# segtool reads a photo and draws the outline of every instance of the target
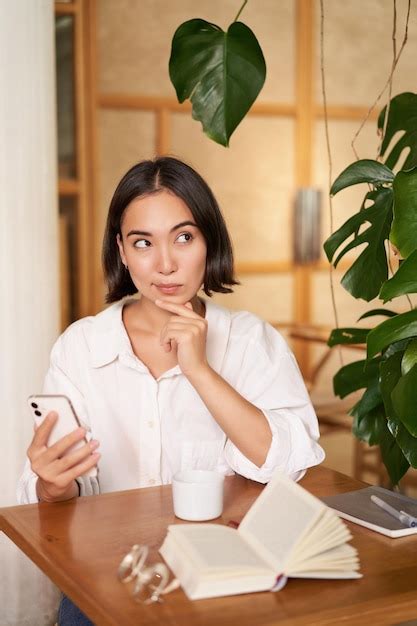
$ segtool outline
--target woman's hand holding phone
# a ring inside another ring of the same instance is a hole
[[[92,440],[71,452],[67,453],[70,448],[85,438],[86,432],[85,428],[78,428],[60,439],[48,448],[48,440],[58,417],[57,412],[50,412],[37,428],[27,452],[33,472],[38,475],[37,490],[39,499],[48,502],[65,500],[78,496],[78,486],[75,479],[86,473],[97,464],[100,454],[94,451],[99,445],[98,441]]]

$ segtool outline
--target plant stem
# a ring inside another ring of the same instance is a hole
[[[237,14],[234,20],[235,23],[238,19],[244,8],[248,1],[249,0],[244,0],[244,1]]]
[[[389,76],[388,79],[383,88],[372,105],[369,109],[366,117],[362,120],[361,124],[356,133],[351,143],[352,148],[354,153],[357,160],[359,160],[359,156],[355,148],[355,142],[363,128],[369,117],[371,113],[385,92],[390,83],[392,79],[392,74],[401,56],[403,50],[408,38],[408,29],[409,19],[411,4],[411,0],[408,0],[408,5],[405,29],[404,38],[401,45],[400,49],[397,55]],[[380,160],[380,150],[382,145],[383,135],[378,149],[378,153],[377,160]],[[387,110],[385,119],[387,119]]]
[[[332,171],[332,159],[330,142],[328,118],[327,95],[325,78],[324,55],[324,0],[320,0],[320,60],[321,82],[325,127],[326,144],[328,159],[328,189],[330,190],[333,176]],[[339,320],[334,285],[334,277],[333,266],[330,262],[329,267],[329,277],[331,297],[333,312],[336,328],[339,328]],[[330,227],[330,232],[333,233],[333,200],[329,193],[329,205]],[[341,367],[344,363],[341,347],[339,345],[338,349]]]

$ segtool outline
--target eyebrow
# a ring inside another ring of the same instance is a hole
[[[197,228],[198,228],[196,224],[194,222],[190,221],[184,221],[172,227],[169,232],[171,233],[177,230],[186,226],[193,226]],[[134,235],[146,236],[151,237],[152,233],[147,231],[133,230],[132,230],[127,233],[127,237]]]

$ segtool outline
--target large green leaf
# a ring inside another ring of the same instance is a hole
[[[384,404],[387,417],[390,418],[396,418],[395,412],[392,403],[391,394],[401,376],[401,364],[403,356],[403,352],[397,352],[380,363],[380,389]]]
[[[366,199],[373,201],[372,206],[361,210],[344,223],[339,229],[328,238],[324,244],[324,249],[328,258],[332,262],[334,256],[339,247],[348,239],[353,236],[352,240],[344,246],[333,263],[335,267],[343,256],[349,251],[358,246],[366,244],[365,248],[342,278],[342,286],[356,298],[360,298],[369,301],[377,296],[382,284],[388,279],[388,267],[385,246],[385,242],[388,238],[392,220],[392,189],[380,188],[379,190],[367,193]],[[359,227],[368,223],[370,224],[362,233],[358,234]]]
[[[366,343],[368,333],[370,332],[370,329],[356,328],[340,328],[336,329],[333,329],[327,342],[330,347],[337,345],[354,344],[361,344]]]
[[[394,276],[383,284],[379,296],[384,302],[384,303],[396,297],[411,293],[417,293],[417,250],[414,250],[408,258],[402,261]]]
[[[417,247],[417,167],[409,171],[400,171],[396,176],[393,185],[394,198],[393,211],[393,218],[390,236],[390,240],[399,251],[403,258],[408,257]]]
[[[389,429],[391,433],[395,438],[404,455],[408,462],[412,467],[417,468],[417,438],[413,437],[398,419],[388,418],[387,423]]]
[[[341,398],[343,398],[357,390],[368,387],[372,380],[376,379],[378,382],[379,374],[379,359],[374,359],[371,361],[362,360],[347,364],[340,369],[333,378],[333,383],[334,393]]]
[[[384,402],[385,410],[387,417],[387,424],[390,431],[397,442],[409,464],[414,467],[417,467],[417,439],[412,436],[402,423],[396,413],[392,401],[391,394],[401,377],[401,368],[404,351],[395,353],[387,359],[382,362],[380,368],[380,386],[381,392]],[[399,346],[401,342],[396,345]]]
[[[402,352],[397,352],[387,359],[381,362],[380,369],[380,390],[384,402],[385,412],[387,417],[386,428],[382,434],[379,443],[383,460],[393,484],[397,484],[408,469],[410,464],[409,457],[406,452],[413,448],[412,438],[409,434],[404,436],[404,431],[407,432],[396,415],[392,403],[391,394],[401,375],[401,368]]]
[[[362,418],[375,409],[383,406],[383,400],[380,389],[378,379],[372,380],[359,401],[354,406],[349,413],[360,420]]]
[[[367,339],[367,358],[370,359],[383,350],[392,343],[408,338],[417,336],[417,310],[412,310],[389,319],[383,322],[369,332]]]
[[[417,378],[417,365],[414,365],[405,375],[400,378],[391,394],[392,403],[395,413],[413,437],[417,437],[417,404],[416,400]]]
[[[411,340],[410,337],[402,340],[392,343],[385,349],[383,353],[382,360],[386,360],[398,352],[404,353],[407,347]]]
[[[384,432],[379,441],[380,448],[383,461],[393,485],[397,485],[409,468],[409,464],[397,442],[390,432],[386,423]]]
[[[371,446],[379,444],[386,428],[386,419],[381,406],[379,406],[369,412],[362,415],[355,414],[352,429],[353,433],[357,438]]]
[[[417,166],[417,95],[413,93],[407,92],[396,96],[391,100],[389,112],[388,122],[382,146],[381,155],[386,155],[384,160],[387,166],[392,170],[397,163],[404,149],[411,149],[403,165],[403,169],[409,169]],[[378,119],[378,128],[382,133],[386,110],[386,106],[381,112]],[[393,146],[388,154],[385,153],[390,145]],[[391,143],[397,132],[398,134],[393,145]]]
[[[364,159],[356,161],[348,166],[335,180],[330,190],[330,195],[333,196],[343,189],[361,183],[369,183],[377,186],[388,183],[392,183],[394,176],[393,172],[387,167],[381,163],[374,160]]]
[[[349,413],[354,417],[353,426],[353,432],[355,436],[371,445],[379,444],[381,434],[385,428],[385,424],[386,420],[382,396],[379,386],[379,366],[378,359],[366,365],[366,361],[358,362],[349,365],[341,369],[357,376],[356,381],[352,380],[353,377],[346,381],[343,391],[352,392],[354,386],[358,389],[364,386],[368,386],[359,401],[355,404]],[[339,375],[339,371],[335,378]]]
[[[228,146],[230,137],[255,100],[265,82],[266,68],[263,53],[253,32],[242,22],[233,22],[226,32],[216,25],[201,19],[192,19],[179,26],[174,35],[169,66],[170,78],[176,90],[178,101],[183,102],[187,97],[192,101],[193,117],[202,123],[204,132],[217,143]]]
[[[381,361],[380,368],[380,389],[384,404],[386,417],[391,423],[391,425],[396,425],[395,432],[390,428],[391,433],[396,437],[400,426],[403,427],[395,411],[392,400],[392,392],[395,388],[402,375],[401,370],[401,365],[403,356],[403,352],[396,352],[387,359]]]
[[[403,356],[401,363],[401,374],[404,375],[408,373],[412,367],[417,364],[417,338],[411,340],[406,349]]]

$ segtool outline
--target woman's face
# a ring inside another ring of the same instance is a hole
[[[207,249],[205,240],[197,226],[190,210],[183,200],[166,190],[154,194],[135,199],[126,207],[121,226],[122,237],[117,238],[122,261],[128,267],[132,281],[142,296],[153,301],[157,299],[168,299],[175,303],[185,304],[195,296],[203,283],[205,271]]]

